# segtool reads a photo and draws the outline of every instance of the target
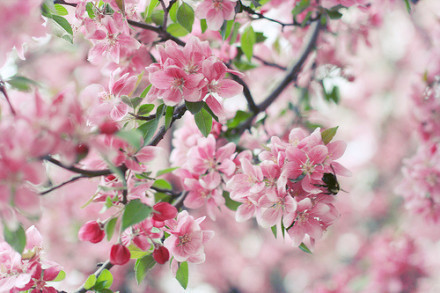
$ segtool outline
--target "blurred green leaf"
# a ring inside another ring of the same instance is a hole
[[[129,227],[142,221],[147,218],[150,214],[152,210],[152,208],[142,203],[139,199],[134,199],[136,200],[131,200],[125,207],[122,219],[121,231],[124,231]]]
[[[189,5],[187,3],[183,2],[178,8],[176,18],[177,18],[177,22],[185,28],[189,33],[192,31],[192,27],[194,22],[194,12],[193,8]]]
[[[186,289],[188,284],[189,276],[188,268],[188,264],[189,263],[185,262],[180,263],[180,264],[176,274],[176,278],[184,289]]]
[[[203,108],[200,111],[194,115],[194,117],[196,124],[198,128],[205,137],[207,137],[211,131],[212,127],[212,117],[208,111]]]
[[[243,52],[249,61],[251,61],[253,54],[253,47],[256,41],[256,36],[252,26],[248,26],[241,37],[241,48]]]
[[[17,230],[10,230],[7,224],[3,225],[3,233],[4,239],[14,250],[20,254],[22,254],[23,251],[26,245],[26,234],[24,229],[21,224],[15,229]]]
[[[148,271],[153,268],[156,263],[152,255],[147,255],[137,260],[135,266],[135,273],[137,284],[140,284],[144,278],[145,278]]]

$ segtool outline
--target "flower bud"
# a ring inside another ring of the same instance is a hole
[[[100,133],[108,135],[111,135],[118,131],[119,129],[117,122],[111,121],[104,121],[99,127]]]
[[[153,220],[158,221],[164,221],[175,218],[177,214],[177,209],[173,206],[170,204],[166,202],[160,202],[153,206],[154,211],[153,216]]]
[[[112,246],[110,254],[110,262],[114,265],[123,265],[129,262],[131,256],[130,252],[127,247],[121,244],[116,244]]]
[[[92,243],[96,243],[100,242],[104,238],[105,234],[104,230],[101,229],[101,225],[95,221],[90,221],[86,223],[80,228],[78,235],[79,239],[83,241],[89,241]]]
[[[170,256],[169,252],[167,248],[163,246],[161,246],[156,249],[155,249],[153,253],[153,257],[157,263],[162,264],[166,263],[169,260]]]

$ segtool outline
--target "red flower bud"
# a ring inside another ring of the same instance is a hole
[[[169,260],[170,256],[169,252],[167,248],[163,246],[158,247],[160,248],[155,249],[153,253],[153,257],[157,263],[162,264],[166,263]]]
[[[123,265],[129,262],[131,254],[127,247],[121,244],[116,244],[112,246],[110,254],[110,262],[114,265]]]
[[[111,121],[104,121],[99,127],[100,133],[108,135],[111,135],[118,131],[119,129],[117,122]]]
[[[166,202],[160,202],[153,206],[154,211],[157,211],[153,213],[153,220],[158,221],[163,221],[175,218],[177,214],[177,210],[175,207],[170,204]]]
[[[92,243],[96,243],[100,242],[104,238],[105,234],[104,230],[101,229],[101,225],[95,221],[90,221],[86,223],[80,228],[78,235],[79,239],[83,241],[89,241]]]

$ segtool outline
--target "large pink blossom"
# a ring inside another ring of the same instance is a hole
[[[206,19],[209,30],[219,30],[225,20],[229,20],[233,19],[235,13],[234,8],[237,0],[206,0],[199,5],[196,10],[196,16],[200,19]]]

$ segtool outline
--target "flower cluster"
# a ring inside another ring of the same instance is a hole
[[[270,145],[258,157],[261,163],[253,164],[251,153],[240,158],[239,170],[227,183],[226,187],[230,192],[230,198],[241,203],[236,214],[237,221],[243,221],[255,216],[259,224],[264,227],[269,227],[282,224],[297,246],[308,238],[313,245],[314,240],[319,239],[328,226],[332,224],[338,214],[333,204],[333,195],[339,192],[339,186],[336,175],[348,176],[349,172],[335,160],[342,156],[346,147],[345,143],[338,141],[324,143],[319,127],[310,135],[301,129],[297,128],[291,131],[289,135],[289,142],[282,141],[277,137],[272,137]]]
[[[39,292],[54,293],[58,291],[47,283],[56,279],[62,268],[56,263],[42,258],[43,248],[43,244],[42,237],[34,225],[26,230],[26,235],[27,241],[25,249],[21,255],[18,253],[5,242],[0,242],[0,292],[20,292],[28,290],[32,292]]]
[[[239,74],[227,68],[227,66],[213,55],[208,42],[202,42],[197,38],[190,38],[186,45],[182,48],[172,41],[167,41],[164,46],[158,46],[158,62],[151,65],[146,69],[149,74],[149,79],[152,85],[152,87],[147,96],[147,101],[152,102],[161,98],[166,105],[173,106],[178,104],[183,100],[190,102],[199,102],[205,100],[212,111],[219,117],[223,117],[223,107],[219,101],[222,98],[228,98],[242,93],[242,86],[236,82],[225,78],[226,73]]]

